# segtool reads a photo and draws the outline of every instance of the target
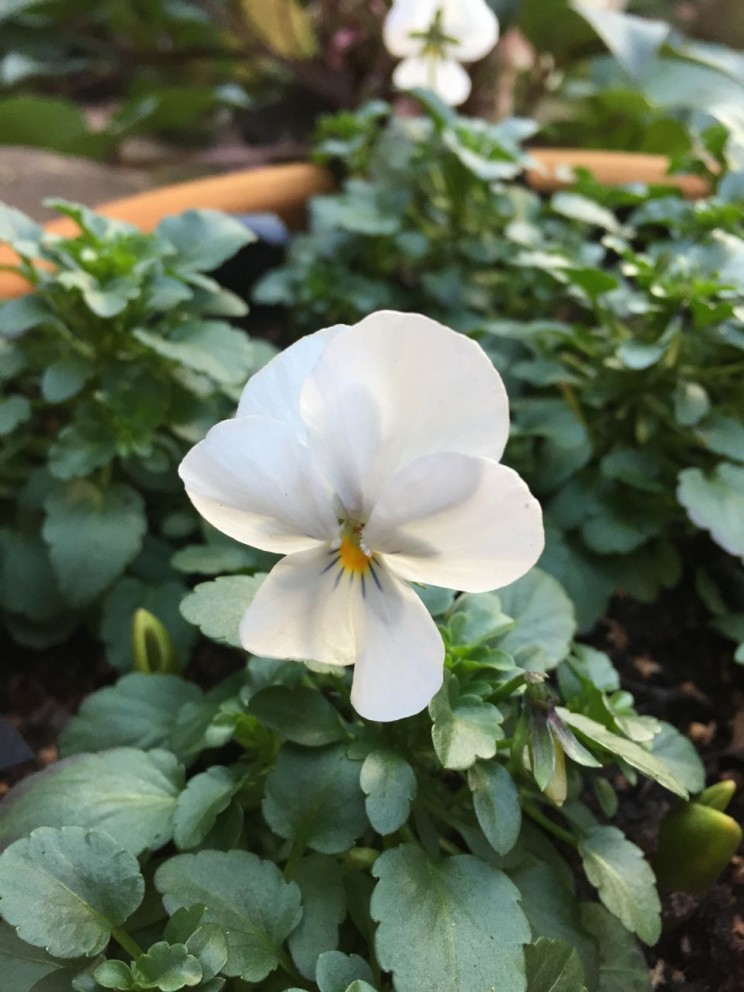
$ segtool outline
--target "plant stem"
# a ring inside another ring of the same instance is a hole
[[[112,935],[119,945],[130,955],[132,959],[136,959],[144,953],[143,949],[136,942],[125,930],[117,926],[111,926],[111,931]]]
[[[283,871],[284,878],[288,881],[292,880],[305,849],[304,841],[300,838],[296,838],[291,849],[290,854]]]
[[[510,696],[525,683],[525,673],[520,673],[496,689],[489,697],[489,702],[496,703]]]
[[[567,830],[557,825],[539,810],[530,804],[523,803],[523,812],[546,830],[557,838],[574,847],[577,847],[577,840],[574,835]]]

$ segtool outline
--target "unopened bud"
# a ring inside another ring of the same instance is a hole
[[[136,671],[148,674],[179,673],[179,667],[176,653],[172,638],[160,620],[147,610],[140,608],[134,614],[132,631],[133,641],[134,667]]]

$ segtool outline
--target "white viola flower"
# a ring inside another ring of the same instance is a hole
[[[476,593],[512,583],[538,560],[544,540],[540,507],[516,472],[498,463],[509,435],[508,400],[501,378],[478,343],[416,313],[378,312],[353,326],[337,325],[301,339],[266,365],[246,385],[235,419],[219,423],[184,458],[179,471],[193,505],[217,529],[245,544],[286,555],[270,572],[243,616],[239,632],[243,646],[255,655],[355,666],[351,699],[356,710],[366,718],[388,722],[423,710],[443,682],[444,642],[423,603],[407,582],[428,583]]]
[[[480,60],[495,46],[499,35],[499,21],[485,0],[395,0],[383,24],[383,38],[387,49],[394,56],[402,59],[393,74],[393,81],[399,89],[406,90],[418,87],[430,89],[449,105],[458,106],[466,100],[471,90],[470,78],[459,63]]]

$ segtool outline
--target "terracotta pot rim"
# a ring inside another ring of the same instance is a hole
[[[192,208],[208,208],[234,213],[276,212],[292,229],[300,228],[305,220],[307,200],[316,194],[333,191],[334,181],[328,169],[305,162],[238,171],[156,188],[130,196],[105,202],[94,208],[104,216],[127,221],[147,232],[153,230],[162,218]],[[624,152],[551,148],[528,150],[536,165],[525,172],[528,186],[540,192],[552,192],[569,184],[571,169],[586,168],[606,185],[620,185],[632,182],[651,184],[661,183],[676,187],[688,198],[699,198],[708,192],[707,183],[697,176],[667,176],[668,161],[665,156]],[[15,264],[18,258],[7,245],[0,245],[0,299],[12,299],[31,290],[29,284],[14,273],[1,271],[2,267]],[[65,236],[73,235],[78,229],[66,216],[43,225],[47,232]]]

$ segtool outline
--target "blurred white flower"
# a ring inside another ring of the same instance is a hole
[[[279,355],[247,383],[235,419],[218,424],[185,457],[179,471],[194,506],[212,525],[241,542],[286,555],[269,574],[243,617],[239,634],[246,649],[259,655],[355,666],[351,701],[362,717],[389,722],[423,710],[442,683],[443,641],[424,604],[406,582],[423,582],[477,593],[508,584],[526,572],[539,558],[544,540],[540,507],[518,475],[498,462],[508,438],[508,400],[500,377],[479,344],[423,316],[379,311],[353,326],[338,325],[306,337]]]
[[[470,78],[459,63],[477,61],[485,56],[496,44],[499,34],[499,22],[485,0],[395,0],[384,22],[383,35],[385,46],[392,55],[402,60],[393,73],[393,81],[399,89],[407,90],[419,87],[431,89],[448,105],[458,106],[466,100],[471,90]]]

